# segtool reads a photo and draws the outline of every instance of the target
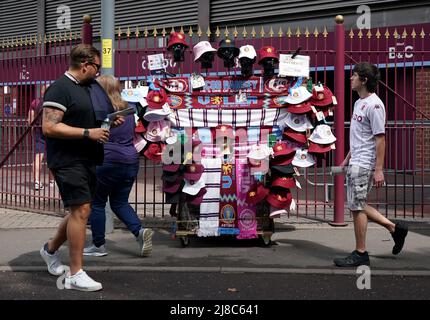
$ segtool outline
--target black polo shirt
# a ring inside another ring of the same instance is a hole
[[[70,74],[66,73],[52,84],[45,93],[43,107],[55,108],[64,111],[64,116],[61,122],[72,127],[85,128],[89,129],[92,128],[100,127],[100,123],[96,121],[94,110],[91,100],[89,89],[90,85],[82,84],[72,77]],[[97,165],[103,163],[103,145],[95,141],[88,139],[74,139],[76,140],[61,139],[46,137],[47,147],[47,159],[48,167],[53,169],[67,166],[73,163],[80,162],[84,162]]]

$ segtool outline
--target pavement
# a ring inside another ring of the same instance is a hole
[[[151,225],[155,231],[153,242],[153,254],[147,258],[138,257],[138,246],[133,236],[116,220],[114,232],[107,235],[107,247],[109,255],[101,258],[85,257],[86,270],[101,271],[120,270],[124,271],[219,272],[284,273],[331,274],[349,274],[356,271],[336,268],[331,261],[334,257],[343,256],[352,251],[355,243],[352,222],[345,227],[332,227],[326,223],[303,218],[275,219],[275,232],[272,236],[272,244],[266,248],[260,240],[237,240],[231,237],[205,238],[190,237],[190,243],[188,247],[183,248],[180,241],[172,236],[169,226],[171,220],[144,219],[144,224]],[[26,212],[0,208],[0,271],[44,271],[45,267],[39,256],[38,251],[45,241],[53,235],[62,217],[38,213]],[[368,228],[367,241],[372,271],[377,274],[384,275],[430,276],[430,221],[424,219],[408,220],[410,228],[403,251],[397,257],[391,254],[393,241],[389,233],[383,228],[371,223]],[[68,261],[68,249],[64,246],[60,251],[64,264]],[[87,240],[90,241],[90,231],[87,230]]]

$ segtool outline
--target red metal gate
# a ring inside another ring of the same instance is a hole
[[[430,149],[425,147],[430,141],[430,53],[429,48],[430,24],[371,30],[352,30],[342,35],[344,26],[340,22],[335,33],[328,30],[291,28],[275,30],[271,28],[256,30],[252,27],[216,29],[212,32],[190,28],[185,31],[188,43],[195,44],[202,40],[210,40],[215,48],[223,37],[235,38],[237,46],[252,44],[257,49],[266,45],[271,45],[279,49],[280,53],[289,53],[301,46],[301,53],[311,57],[311,76],[314,82],[323,82],[331,88],[335,88],[340,102],[344,96],[344,115],[336,129],[340,131],[344,123],[344,132],[334,132],[339,139],[338,145],[345,141],[345,152],[349,149],[348,137],[349,121],[353,104],[357,97],[352,94],[349,83],[353,65],[359,61],[369,61],[378,65],[383,76],[377,92],[386,105],[388,119],[387,126],[386,187],[373,192],[371,202],[389,217],[424,218],[430,216]],[[67,69],[67,54],[71,47],[81,41],[77,31],[65,34],[49,35],[43,39],[34,35],[23,39],[4,39],[1,46],[0,59],[1,154],[0,183],[1,206],[48,212],[58,212],[63,210],[57,187],[49,187],[49,177],[46,165],[41,165],[41,181],[46,187],[42,190],[34,190],[34,162],[33,132],[26,122],[30,102],[38,96],[41,85],[51,83]],[[164,53],[167,71],[179,75],[188,75],[194,72],[206,74],[193,60],[191,46],[185,55],[186,59],[182,64],[174,64],[170,54],[165,49],[168,35],[172,29],[134,30],[118,28],[115,58],[116,74],[125,85],[147,80],[150,75],[147,66],[147,54]],[[335,192],[334,179],[327,168],[335,164],[332,156],[315,168],[307,169],[300,179],[303,189],[297,192],[298,210],[292,217],[305,217],[328,221],[343,221],[343,197],[338,197],[336,220],[333,208],[335,198],[343,189],[343,177],[338,178],[341,185]],[[160,167],[142,158],[140,172],[130,199],[139,213],[149,217],[163,217],[167,211],[161,190]],[[227,72],[217,58],[209,74],[223,75]],[[259,67],[255,65],[255,72],[260,73]],[[230,73],[239,72],[234,68]]]

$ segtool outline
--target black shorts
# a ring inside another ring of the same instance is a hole
[[[77,162],[65,167],[52,169],[57,185],[65,207],[76,205],[81,205],[87,203],[91,203],[95,194],[96,186],[96,167],[94,164],[90,164],[83,162]]]

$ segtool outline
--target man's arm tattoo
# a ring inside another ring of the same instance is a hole
[[[43,120],[46,124],[50,125],[54,125],[59,123],[61,122],[63,118],[64,112],[58,109],[50,108],[44,108],[43,113]]]

